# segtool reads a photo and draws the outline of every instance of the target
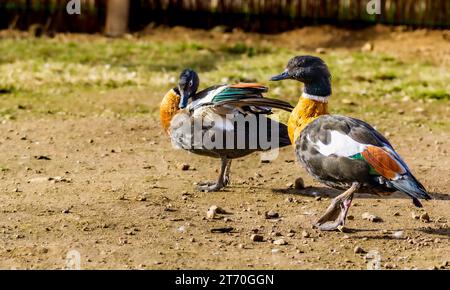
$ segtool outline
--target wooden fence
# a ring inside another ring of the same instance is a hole
[[[380,23],[392,25],[408,25],[416,27],[445,28],[450,28],[450,0],[380,0],[381,14],[369,15],[365,9],[369,0],[131,0],[129,23],[130,31],[140,30],[150,23],[168,25],[179,25],[209,29],[215,26],[221,25],[231,28],[238,27],[245,30],[271,33],[311,24],[361,25]],[[68,15],[65,8],[68,0],[0,0],[0,28],[5,28],[9,26],[24,29],[35,23],[40,23],[46,25],[52,30],[61,31],[94,32],[102,31],[104,27],[106,6],[107,0],[81,0],[81,15]]]

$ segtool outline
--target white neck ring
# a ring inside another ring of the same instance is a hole
[[[328,101],[329,96],[318,96],[309,94],[305,92],[304,91],[302,95],[305,99],[306,98],[316,101],[324,103],[327,103]]]

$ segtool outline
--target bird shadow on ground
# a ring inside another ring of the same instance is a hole
[[[427,234],[438,235],[444,236],[450,239],[450,228],[419,228],[421,229],[417,229],[417,230]]]
[[[286,188],[282,188],[272,189],[272,192],[276,193],[285,194],[294,194],[313,198],[318,197],[324,197],[333,198],[344,192],[344,191],[334,189],[325,187],[321,187],[309,186],[304,189]],[[395,192],[388,196],[380,196],[376,194],[361,193],[357,193],[355,197],[365,199],[378,199],[382,198],[391,199],[411,199],[407,196],[399,192]],[[433,199],[440,200],[450,200],[450,195],[442,193],[434,192],[429,193]]]

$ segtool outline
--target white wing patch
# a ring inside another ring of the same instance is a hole
[[[364,151],[368,144],[363,144],[358,142],[354,140],[349,136],[341,133],[337,131],[330,131],[331,139],[329,144],[324,144],[319,139],[317,143],[313,143],[308,136],[308,141],[315,145],[315,149],[323,155],[328,156],[333,154],[338,156],[342,156],[349,157]]]
[[[216,95],[220,93],[225,89],[229,86],[228,85],[224,85],[219,87],[214,90],[212,90],[204,97],[194,101],[189,105],[187,109],[189,110],[198,106],[200,106],[203,104],[210,103]]]
[[[218,113],[214,108],[206,106],[207,107],[201,107],[197,109],[193,112],[193,119],[203,125],[208,126],[213,125],[214,130],[226,131],[230,131],[234,130],[234,123],[226,116],[230,117],[232,114],[227,115],[223,115]]]

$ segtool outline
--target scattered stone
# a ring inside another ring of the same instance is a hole
[[[443,217],[442,216],[438,217],[435,221],[435,222],[444,224],[447,223],[446,219]]]
[[[222,208],[215,205],[211,205],[207,212],[207,218],[209,219],[213,219],[217,217],[217,214],[228,214],[228,212],[223,209]]]
[[[254,234],[252,234],[250,238],[251,238],[252,241],[257,242],[263,242],[264,239],[262,235]]]
[[[361,47],[361,51],[364,52],[368,52],[372,51],[374,47],[372,43],[368,42],[366,43]]]
[[[393,233],[392,236],[394,239],[402,239],[404,234],[404,232],[402,231],[397,231]]]
[[[315,199],[317,201],[321,201],[322,199],[322,197],[320,196],[316,196]]]
[[[286,187],[289,188],[293,188],[294,186],[295,185],[291,182],[290,182],[286,184]]]
[[[62,212],[62,213],[66,214],[70,213],[70,208],[65,208],[67,209],[63,209]]]
[[[412,211],[411,216],[413,219],[417,219],[417,221],[420,217],[420,215],[414,212],[413,213]]]
[[[326,49],[321,47],[317,47],[319,48],[316,48],[315,52],[319,54],[325,54],[326,53]]]
[[[392,269],[397,268],[397,265],[396,264],[386,263],[384,265],[385,270],[386,269]]]
[[[35,159],[40,160],[51,160],[51,158],[45,155],[38,155],[40,156],[35,156]]]
[[[273,254],[276,254],[280,252],[280,250],[275,248],[271,250],[272,255]]]
[[[305,238],[309,238],[310,236],[310,235],[307,231],[303,230],[305,231],[302,231],[302,237]]]
[[[355,102],[349,99],[342,99],[342,101],[341,101],[344,105],[348,105],[353,106],[357,105]]]
[[[273,240],[273,244],[278,245],[286,245],[288,244],[287,241],[286,241],[283,239],[278,239],[274,241]]]
[[[363,247],[358,246],[357,245],[354,249],[354,253],[357,254],[362,254],[367,252],[362,248]]]
[[[266,212],[265,214],[265,218],[268,219],[274,219],[279,218],[279,214],[276,212],[271,210],[271,211]]]
[[[186,231],[186,227],[184,226],[180,226],[177,230],[178,232],[183,233]]]
[[[138,196],[137,198],[136,196],[136,201],[145,201],[148,199],[144,196]]]
[[[354,220],[354,216],[352,215],[348,215],[347,218],[347,220]]]
[[[47,179],[53,183],[57,183],[62,182],[71,183],[72,181],[73,180],[69,178],[65,178],[60,176],[56,176],[54,177],[50,177]]]
[[[304,181],[301,177],[299,177],[295,179],[295,189],[297,190],[301,190],[305,188]]]
[[[430,218],[428,214],[429,213],[424,212],[426,213],[421,214],[420,217],[420,221],[427,223],[430,222]]]
[[[228,233],[234,230],[234,228],[232,227],[221,227],[219,228],[214,228],[210,230],[212,234],[213,233]]]
[[[189,164],[183,163],[184,164],[180,164],[179,167],[180,170],[185,171],[189,170],[190,166]]]
[[[400,213],[398,212],[396,212],[392,215],[395,216],[400,216]]]
[[[30,183],[40,183],[49,181],[49,178],[47,177],[38,177],[30,179],[27,181]]]
[[[362,214],[362,219],[368,220],[375,223],[378,222],[382,222],[383,220],[379,217],[375,215],[371,214],[367,212],[366,212]]]
[[[293,202],[293,198],[291,197],[289,197],[284,200],[289,203]]]

